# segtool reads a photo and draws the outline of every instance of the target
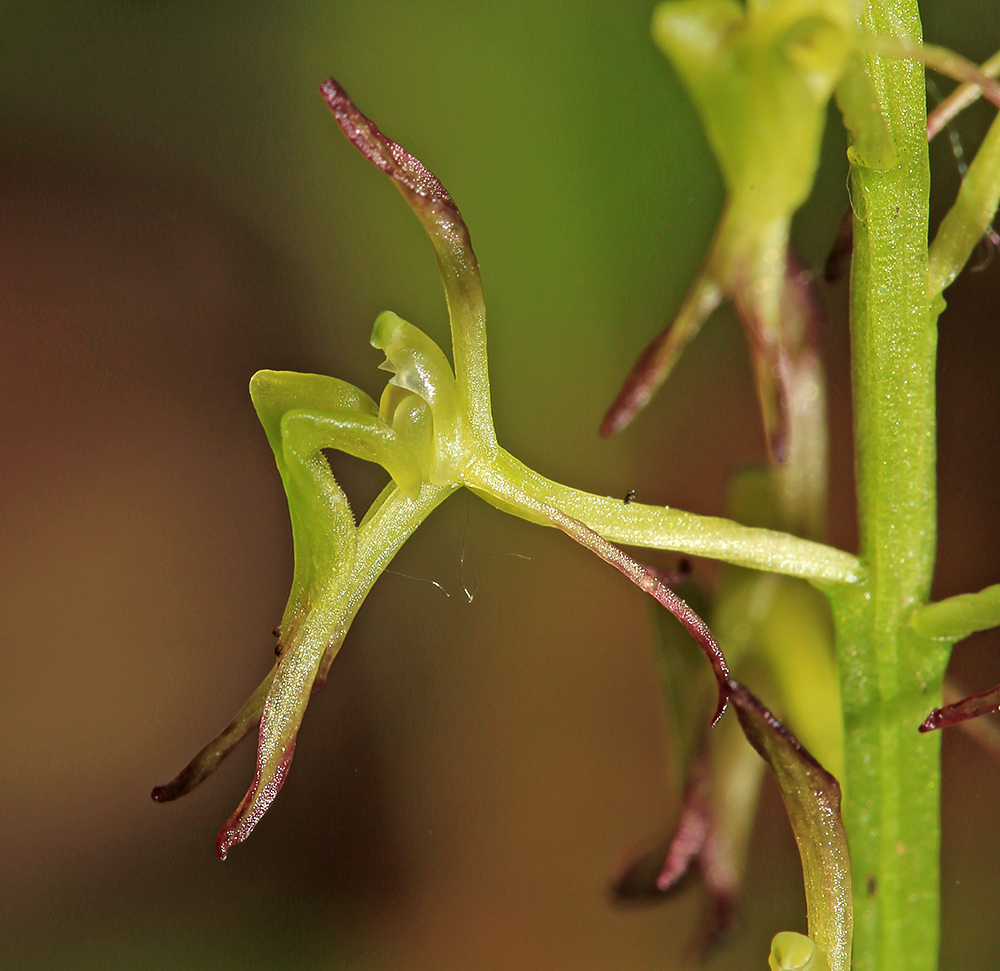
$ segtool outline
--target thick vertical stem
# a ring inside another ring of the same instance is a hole
[[[936,546],[935,433],[936,322],[929,303],[927,230],[929,186],[923,69],[915,62],[870,56],[868,66],[898,151],[899,165],[885,172],[854,167],[850,184],[855,215],[851,318],[856,467],[862,560],[869,573],[863,586],[835,597],[846,741],[846,822],[851,845],[855,895],[855,971],[932,971],[936,968],[939,932],[939,743],[916,731],[923,713],[938,703],[946,656],[943,646],[915,635],[904,625],[910,610],[928,599]],[[916,0],[872,0],[863,20],[873,34],[920,39],[920,26]]]

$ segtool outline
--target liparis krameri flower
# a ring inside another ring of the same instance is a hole
[[[770,954],[773,968],[810,967],[849,971],[852,919],[849,856],[840,814],[840,790],[836,780],[733,673],[709,625],[664,580],[624,551],[619,543],[723,560],[733,572],[717,614],[738,655],[744,639],[768,630],[767,643],[779,644],[804,585],[857,583],[860,569],[856,557],[780,530],[796,525],[815,498],[781,504],[771,522],[746,524],[592,494],[556,483],[521,464],[498,444],[491,414],[483,290],[468,230],[451,195],[422,163],[376,128],[332,78],[320,87],[338,125],[358,151],[391,179],[430,236],[443,280],[451,328],[452,360],[422,331],[389,311],[378,316],[371,334],[371,344],[385,356],[380,367],[391,375],[377,403],[365,391],[331,376],[259,371],[250,382],[250,395],[273,453],[287,497],[294,544],[293,585],[279,628],[278,658],[268,674],[223,732],[205,746],[171,782],[152,790],[159,803],[179,798],[205,780],[243,737],[257,729],[258,754],[251,787],[220,832],[216,844],[220,859],[248,837],[287,781],[298,731],[312,695],[323,683],[366,595],[411,533],[444,499],[463,486],[498,509],[561,531],[593,552],[664,607],[694,644],[700,669],[693,679],[710,672],[710,703],[705,712],[689,704],[690,763],[695,778],[715,777],[714,791],[692,783],[667,870],[683,869],[724,831],[716,820],[692,836],[692,819],[708,820],[703,793],[715,791],[728,777],[717,755],[740,745],[739,760],[770,767],[780,787],[803,862],[809,935],[782,931]],[[322,453],[331,448],[382,466],[390,481],[358,522]],[[716,746],[716,764],[706,741],[708,725],[718,723],[729,706],[737,712],[717,729],[727,740]],[[741,486],[745,499],[761,491],[772,496],[776,480],[751,476]],[[671,680],[672,690],[680,697],[698,694]],[[680,650],[669,663],[679,669],[688,663]],[[774,658],[803,655],[774,647]],[[749,610],[749,627],[734,618]],[[779,495],[786,495],[786,478],[780,479]]]

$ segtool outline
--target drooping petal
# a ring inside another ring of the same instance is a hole
[[[451,323],[455,372],[460,395],[470,415],[470,424],[486,444],[496,446],[491,413],[486,346],[485,313],[479,269],[468,229],[453,199],[434,174],[400,145],[386,136],[356,107],[343,89],[333,78],[328,78],[319,88],[343,132],[365,157],[391,178],[423,225],[432,242],[442,274]]]
[[[207,778],[260,720],[267,695],[277,670],[275,665],[226,728],[195,755],[185,768],[167,784],[155,787],[150,795],[155,802],[168,802],[185,795]]]
[[[755,696],[740,684],[730,682],[729,695],[747,738],[773,771],[779,785],[801,858],[806,898],[809,936],[828,958],[831,971],[850,971],[853,924],[850,860],[846,834],[841,816],[841,792],[837,780],[827,772]]]
[[[296,572],[282,624],[283,642],[279,661],[221,734],[204,747],[170,783],[153,789],[152,798],[162,803],[185,795],[206,778],[253,727],[261,723],[257,776],[238,814],[256,811],[255,822],[274,798],[288,770],[295,737],[324,650],[305,664],[312,672],[292,692],[296,700],[289,706],[289,668],[301,666],[306,631],[302,622],[314,600],[323,598],[331,584],[343,586],[350,572],[355,529],[348,503],[319,451],[321,443],[312,448],[301,432],[295,443],[289,443],[286,416],[321,407],[377,421],[377,406],[368,396],[348,383],[324,376],[262,371],[251,380],[251,395],[270,444],[288,496],[295,543]],[[286,754],[275,758],[276,749],[283,749]],[[243,837],[251,828],[243,824]]]
[[[659,649],[667,713],[672,725],[672,762],[686,782],[683,806],[673,835],[634,860],[615,883],[616,897],[624,902],[653,902],[668,898],[687,882],[681,878],[668,887],[669,875],[677,874],[683,862],[695,862],[708,895],[700,925],[686,949],[693,959],[701,960],[726,933],[736,911],[750,834],[754,823],[764,764],[748,744],[737,721],[724,719],[709,732],[707,728],[713,702],[713,685],[697,648],[674,621],[661,615]],[[685,599],[698,598],[697,589],[684,590]],[[741,647],[737,638],[726,645],[730,651]],[[685,860],[689,852],[696,852],[695,860]]]
[[[740,726],[736,722],[724,721],[713,730],[711,741],[711,769],[712,787],[710,803],[711,824],[698,861],[709,900],[698,934],[692,943],[693,952],[704,957],[729,931],[738,909],[752,833],[756,818],[765,766],[753,749],[748,746]]]
[[[659,580],[657,576],[618,547],[606,540],[582,522],[571,517],[555,507],[546,506],[539,509],[550,522],[577,542],[589,549],[655,599],[679,621],[699,646],[710,664],[718,686],[718,700],[712,724],[716,724],[726,709],[729,671],[724,655],[705,621],[681,598]]]
[[[276,797],[287,777],[299,728],[321,665],[332,644],[343,640],[346,630],[341,626],[353,571],[358,534],[350,507],[321,450],[341,443],[343,431],[336,422],[331,428],[319,408],[354,404],[360,417],[370,417],[375,403],[348,384],[318,377],[261,371],[251,384],[253,399],[271,443],[286,492],[292,526],[295,562],[291,594],[282,619],[282,644],[277,668],[261,715],[255,778],[244,798],[217,838],[217,853],[223,860],[232,846],[245,840]]]
[[[243,800],[217,836],[217,852],[220,859],[225,859],[231,847],[245,840],[270,806],[285,782],[294,753],[297,736],[323,655],[336,635],[334,625],[339,619],[339,612],[332,610],[315,610],[300,627],[300,639],[281,655],[274,682],[265,704],[260,726],[257,761],[254,779]]]

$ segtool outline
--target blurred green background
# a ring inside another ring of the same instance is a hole
[[[365,112],[435,171],[458,202],[471,229],[487,292],[493,397],[500,440],[538,471],[594,491],[718,514],[728,473],[764,456],[742,336],[728,311],[715,315],[653,406],[620,440],[599,441],[595,430],[627,367],[680,300],[718,218],[722,188],[692,108],[648,38],[649,0],[609,3],[301,2],[18,3],[0,3],[0,444],[0,606],[7,646],[0,682],[0,964],[5,968],[661,969],[678,966],[701,900],[695,885],[663,907],[618,911],[606,889],[632,851],[674,820],[677,794],[656,680],[652,613],[637,591],[559,535],[508,519],[461,492],[430,519],[377,584],[305,721],[289,783],[251,840],[220,865],[213,837],[246,789],[253,763],[247,743],[195,794],[164,808],[147,796],[227,721],[267,669],[292,570],[287,511],[270,454],[245,388],[259,366],[334,373],[378,395],[383,381],[367,336],[377,312],[392,308],[446,345],[445,307],[431,249],[397,192],[344,141],[316,91],[333,73]],[[941,531],[938,595],[979,588],[1000,579],[998,301],[1000,260],[956,283],[941,330]],[[945,967],[993,968],[1000,903],[1000,769],[962,737],[946,740]],[[798,861],[776,794],[765,796],[737,936],[709,962],[712,969],[763,968],[771,934],[803,921]],[[832,541],[853,546],[846,288],[825,289],[833,423]],[[843,136],[831,129],[816,195],[797,221],[797,242],[809,264],[821,264],[846,200]],[[982,61],[1000,42],[996,0],[937,0],[925,6],[926,35]],[[999,638],[985,634],[958,649],[955,670],[976,690],[1000,680]],[[356,509],[363,509],[383,483],[379,470],[334,460]],[[958,183],[946,140],[934,147],[937,217]],[[970,153],[993,113],[978,106],[957,126]]]

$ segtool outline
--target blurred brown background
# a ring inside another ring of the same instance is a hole
[[[219,864],[212,840],[251,779],[252,747],[246,743],[201,790],[165,808],[147,796],[228,720],[266,670],[292,571],[287,512],[269,451],[245,389],[259,366],[329,372],[379,394],[378,355],[366,343],[374,316],[391,308],[446,342],[444,305],[430,247],[397,193],[342,140],[316,89],[333,72],[363,109],[436,172],[463,208],[484,272],[497,429],[507,448],[544,473],[591,490],[717,514],[728,472],[764,456],[741,334],[728,311],[712,318],[651,410],[620,440],[599,441],[595,428],[629,363],[677,303],[702,255],[720,208],[720,183],[692,109],[648,37],[650,3],[380,3],[67,3],[0,4],[0,609],[8,645],[0,681],[0,965],[6,968],[662,969],[677,966],[700,900],[696,887],[661,908],[616,911],[606,889],[628,852],[668,824],[677,806],[653,658],[652,614],[636,590],[558,535],[508,519],[461,492],[428,521],[376,586],[305,721],[289,783],[248,844]],[[938,595],[979,588],[1000,579],[1000,382],[996,323],[1000,259],[955,284],[941,331],[941,532]],[[946,741],[945,967],[993,968],[1000,903],[1000,768],[961,737]],[[770,936],[803,920],[798,863],[777,796],[767,792],[753,849],[745,911],[735,940],[709,963],[712,969],[764,967]],[[832,541],[853,545],[845,285],[826,291],[833,427]],[[843,136],[831,130],[816,195],[798,219],[798,243],[808,262],[820,264],[846,200]],[[927,4],[926,35],[982,61],[1000,42],[1000,14],[993,0]],[[955,669],[976,690],[1000,680],[999,638],[985,634],[958,648]],[[380,471],[342,460],[335,469],[359,510],[383,483]],[[934,148],[937,217],[958,185],[954,158],[946,141]],[[993,112],[980,106],[957,125],[970,155]]]

